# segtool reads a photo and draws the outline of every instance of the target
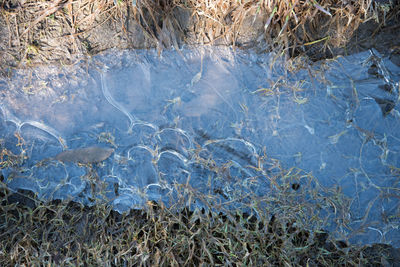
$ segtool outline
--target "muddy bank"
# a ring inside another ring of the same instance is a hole
[[[290,56],[307,53],[313,60],[375,48],[383,54],[390,54],[396,64],[400,63],[400,40],[397,35],[400,30],[399,1],[370,1],[360,0],[351,2],[330,0],[317,2],[294,3],[274,1],[245,1],[234,3],[227,1],[220,1],[218,5],[195,0],[187,1],[154,1],[150,0],[134,1],[111,0],[45,1],[14,0],[0,2],[0,38],[1,70],[5,75],[11,68],[56,62],[63,65],[73,64],[82,59],[111,48],[130,49],[157,48],[160,52],[164,49],[181,47],[186,44],[195,45],[209,44],[216,45],[228,45],[241,48],[253,48],[259,51],[283,50]]]

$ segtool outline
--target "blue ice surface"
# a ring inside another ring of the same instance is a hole
[[[181,51],[165,50],[160,57],[154,50],[121,51],[111,50],[77,66],[60,69],[55,66],[43,66],[31,71],[17,70],[12,78],[1,84],[1,147],[15,155],[23,154],[26,159],[18,165],[2,165],[2,171],[10,190],[27,189],[34,191],[43,199],[73,199],[92,206],[98,200],[109,201],[118,212],[126,212],[133,208],[143,208],[147,200],[162,201],[167,205],[173,204],[183,188],[191,188],[213,198],[216,203],[248,207],[251,200],[245,195],[251,193],[259,197],[269,196],[275,186],[269,178],[293,167],[315,178],[321,188],[336,188],[351,200],[348,214],[334,214],[332,218],[341,217],[352,229],[364,229],[367,233],[354,239],[361,243],[379,242],[400,243],[399,222],[400,131],[399,92],[400,69],[373,50],[312,64],[307,62],[285,62],[272,54],[262,54],[219,47],[197,48],[191,47]],[[85,166],[74,163],[63,164],[52,159],[56,154],[67,148],[87,147],[94,145],[113,147],[116,153],[102,163]],[[208,207],[200,198],[192,205],[202,208]],[[346,233],[347,229],[339,229],[335,231]],[[306,186],[305,179],[297,179]]]

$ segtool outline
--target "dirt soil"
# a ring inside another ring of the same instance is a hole
[[[73,64],[85,58],[111,48],[126,49],[137,49],[156,48],[160,51],[172,48],[179,49],[183,44],[196,45],[206,44],[217,45],[228,45],[244,49],[253,48],[260,52],[283,49],[289,57],[305,53],[314,60],[357,52],[373,48],[385,55],[389,55],[395,64],[400,65],[400,6],[398,0],[381,0],[369,1],[359,0],[354,2],[325,0],[325,7],[301,5],[297,8],[289,9],[291,15],[285,16],[288,7],[275,6],[274,10],[255,1],[237,4],[222,0],[219,6],[204,6],[203,2],[192,0],[184,5],[181,1],[157,1],[143,0],[139,1],[105,0],[56,1],[0,0],[0,70],[4,75],[13,68],[48,63]],[[370,3],[366,8],[364,3]]]

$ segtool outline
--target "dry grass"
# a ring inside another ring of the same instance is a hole
[[[239,211],[224,213],[196,209],[192,211],[184,207],[166,208],[151,202],[144,211],[133,211],[128,215],[120,215],[101,203],[89,209],[76,203],[55,201],[48,203],[30,200],[36,204],[30,208],[26,205],[11,203],[13,197],[3,188],[1,194],[3,200],[0,207],[0,262],[1,266],[30,265],[57,265],[90,266],[94,265],[109,266],[197,266],[201,265],[256,266],[289,266],[293,265],[312,266],[364,266],[367,262],[373,266],[378,266],[382,259],[392,263],[389,253],[392,249],[388,246],[380,247],[382,253],[372,259],[373,252],[366,253],[367,248],[348,247],[344,241],[332,241],[324,230],[312,232],[303,228],[302,222],[285,214],[267,214],[262,209],[254,208],[263,215],[259,219],[253,214],[247,214]]]
[[[56,62],[69,65],[83,55],[91,55],[112,47],[126,48],[165,47],[178,47],[183,43],[196,44],[223,44],[244,46],[253,44],[270,49],[280,48],[292,53],[300,48],[307,49],[311,46],[327,49],[345,44],[360,24],[371,19],[375,19],[382,24],[394,14],[390,5],[378,5],[369,0],[344,1],[332,0],[290,0],[231,1],[227,0],[210,1],[190,0],[142,0],[138,1],[116,0],[61,0],[53,1],[39,0],[0,0],[0,24],[2,28],[0,42],[2,63],[8,66],[39,63]]]
[[[197,266],[201,265],[254,266],[365,266],[379,266],[382,262],[391,264],[400,259],[400,251],[386,245],[377,245],[363,248],[349,245],[346,234],[342,229],[348,229],[350,200],[337,188],[327,189],[321,186],[313,176],[295,168],[287,170],[282,169],[278,161],[272,159],[269,169],[269,176],[262,175],[243,182],[241,187],[236,184],[234,189],[230,194],[231,201],[221,202],[216,195],[205,195],[187,185],[175,184],[176,196],[173,203],[149,202],[140,211],[135,210],[123,215],[112,211],[112,207],[101,201],[91,207],[86,207],[76,202],[55,200],[47,202],[38,200],[33,193],[24,191],[12,193],[3,182],[4,177],[0,176],[0,266],[26,265],[121,266]],[[3,149],[2,158],[2,168],[18,163],[24,155],[13,155]],[[249,190],[262,180],[268,180],[270,184],[268,192],[259,196]],[[259,169],[260,173],[265,174],[267,170]],[[202,209],[195,203],[203,203]],[[332,233],[328,235],[328,227]]]

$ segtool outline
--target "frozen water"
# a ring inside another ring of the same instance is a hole
[[[366,243],[376,241],[400,243],[399,223],[400,179],[400,128],[399,89],[400,69],[372,51],[312,64],[297,62],[302,68],[278,60],[272,55],[258,54],[225,48],[190,48],[179,53],[165,50],[160,58],[155,51],[111,51],[75,66],[65,67],[45,66],[30,70],[16,70],[12,78],[1,81],[1,148],[15,155],[23,153],[25,160],[12,164],[1,164],[8,188],[33,190],[43,198],[72,198],[90,205],[97,199],[109,200],[119,212],[142,207],[149,200],[172,202],[176,186],[187,184],[206,194],[213,194],[222,202],[236,200],[234,192],[247,189],[260,196],[267,194],[271,185],[266,176],[274,174],[273,164],[278,160],[286,169],[294,166],[311,174],[326,188],[338,186],[351,200],[350,228],[364,227],[372,232],[359,238],[358,242]],[[85,148],[93,145],[114,148],[114,154],[104,161],[90,166],[72,163],[64,164],[53,159],[56,155],[65,149]],[[265,153],[270,160],[260,165],[260,159]]]

